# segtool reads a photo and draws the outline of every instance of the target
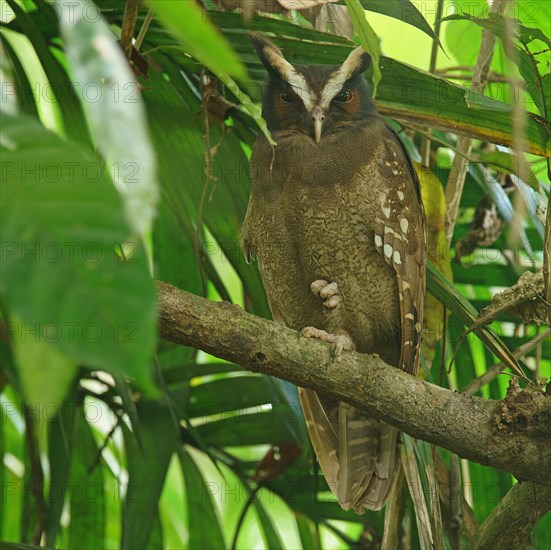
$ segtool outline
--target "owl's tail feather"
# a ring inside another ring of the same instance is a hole
[[[378,420],[367,418],[354,408],[346,403],[339,402],[310,390],[300,389],[300,398],[311,439],[323,473],[330,487],[337,497],[341,506],[345,509],[354,508],[359,514],[365,509],[380,510],[386,502],[393,488],[400,466],[398,450],[399,430]]]

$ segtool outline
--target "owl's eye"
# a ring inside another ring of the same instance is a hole
[[[298,96],[294,93],[289,90],[283,90],[280,94],[280,98],[282,102],[287,103],[294,103],[298,100]]]
[[[340,103],[347,103],[351,101],[353,97],[352,91],[350,90],[346,90],[339,93],[339,94],[335,96],[334,101]]]

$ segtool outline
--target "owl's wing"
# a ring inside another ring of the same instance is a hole
[[[414,375],[418,373],[425,289],[426,253],[426,242],[425,221],[417,175],[408,155],[398,137],[389,127],[385,127],[383,134],[383,154],[380,158],[378,166],[381,177],[387,184],[381,186],[379,191],[380,215],[375,221],[374,230],[375,247],[384,257],[386,261],[395,271],[397,277],[400,305],[401,327],[401,346],[400,369]]]

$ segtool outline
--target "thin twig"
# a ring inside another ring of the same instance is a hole
[[[211,177],[212,161],[210,139],[210,127],[208,115],[208,109],[206,104],[204,91],[206,87],[209,78],[203,68],[201,75],[201,91],[202,101],[201,105],[205,126],[204,143],[205,141],[204,161],[205,165],[204,170],[204,177],[205,179],[198,209],[196,224],[194,235],[194,250],[199,270],[202,289],[202,295],[206,298],[207,290],[206,278],[201,255],[200,240],[200,236],[202,231],[204,206]]]
[[[127,59],[131,60],[132,48],[132,41],[136,25],[139,9],[140,0],[126,0],[125,7],[121,29],[120,43],[122,48],[126,55]]]
[[[437,8],[435,18],[435,24],[434,31],[435,35],[433,38],[429,68],[429,73],[434,74],[435,73],[439,44],[439,40],[443,7],[444,1],[442,0],[438,0]],[[421,145],[421,150],[422,164],[428,168],[430,164],[430,153],[431,147],[430,132],[430,128],[426,128],[427,132],[429,136],[423,138]]]
[[[142,45],[149,27],[151,22],[153,18],[153,9],[151,8],[148,12],[143,23],[135,42],[135,48],[138,52]]]

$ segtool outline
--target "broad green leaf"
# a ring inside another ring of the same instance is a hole
[[[373,86],[372,95],[376,98],[378,85],[382,78],[380,66],[381,51],[378,36],[366,19],[366,15],[360,0],[344,0],[347,7],[355,29],[359,36],[361,44],[364,50],[370,54],[372,59],[373,75]]]
[[[422,31],[433,39],[437,38],[432,28],[423,15],[410,0],[393,1],[383,0],[360,0],[364,9],[382,14],[396,19],[402,21],[415,27]]]
[[[143,91],[151,128],[151,133],[158,158],[161,183],[169,204],[183,224],[187,218],[190,228],[200,216],[216,240],[210,247],[200,251],[201,255],[220,254],[221,250],[241,279],[253,302],[253,313],[268,317],[269,313],[259,272],[245,263],[240,243],[240,228],[245,216],[250,189],[249,164],[238,140],[232,132],[224,136],[215,126],[210,129],[211,147],[219,145],[210,160],[210,167],[206,167],[203,119],[197,116],[200,111],[200,104],[189,88],[186,96],[181,82],[167,82],[158,72],[151,70],[148,80],[148,85]],[[188,239],[193,239],[193,233],[187,233]],[[175,86],[182,89],[180,94],[175,90]],[[175,117],[175,113],[180,113],[180,118]]]
[[[247,75],[245,69],[226,41],[205,17],[205,11],[192,2],[178,2],[162,0],[150,1],[151,7],[165,26],[180,42],[186,51],[220,77],[224,75],[231,75],[242,81],[247,81]]]
[[[105,490],[102,470],[103,466],[98,456],[98,449],[90,427],[84,416],[83,408],[79,408],[75,410],[73,460],[71,462],[68,493],[71,518],[69,526],[69,547],[85,550],[99,550],[104,548],[105,514]]]
[[[40,30],[36,21],[32,18],[13,0],[6,0],[16,16],[16,23],[32,44],[48,78],[63,117],[63,122],[67,136],[84,145],[90,146],[90,137],[83,111],[71,81],[64,68],[50,50],[46,41]]]
[[[126,216],[135,235],[145,244],[152,226],[158,194],[154,153],[148,139],[144,109],[139,94],[139,87],[116,39],[105,23],[98,10],[93,19],[82,0],[77,7],[60,1],[61,31],[65,46],[65,52],[71,64],[72,72],[77,82],[84,83],[80,94],[84,101],[98,149],[110,163],[115,186],[123,198]],[[189,3],[176,3],[183,7]]]
[[[147,547],[158,509],[158,503],[171,457],[178,444],[179,427],[165,396],[162,401],[142,400],[139,409],[140,433],[140,445],[133,433],[122,423],[128,470],[128,484],[124,503],[121,548],[130,549]]]
[[[181,447],[178,451],[179,458],[184,478],[187,501],[188,522],[190,538],[189,543],[189,548],[221,549],[226,547],[220,522],[215,509],[211,494],[208,489],[208,481],[203,479],[201,472],[185,448]]]
[[[23,393],[28,402],[35,403],[62,402],[78,368],[77,363],[71,355],[55,343],[47,340],[56,339],[59,328],[48,322],[45,333],[41,331],[38,324],[34,322],[34,327],[27,321],[28,317],[20,316],[14,307],[14,312],[11,316],[10,325],[10,334],[13,338],[13,347],[15,352],[16,362]]]
[[[1,269],[0,292],[11,318],[20,320],[11,327],[11,337],[21,353],[21,347],[29,347],[20,358],[26,361],[21,375],[27,397],[34,403],[58,399],[66,391],[75,363],[133,378],[143,390],[153,391],[150,362],[155,340],[155,288],[149,277],[143,255],[136,245],[134,255],[122,263],[114,253],[113,247],[129,238],[130,231],[123,219],[120,199],[101,167],[74,145],[46,130],[32,118],[4,116],[1,136],[3,171],[1,225],[6,254]],[[60,379],[44,366],[49,363],[57,369]],[[39,351],[44,354],[38,363],[31,356]],[[42,380],[34,379],[37,369],[42,369]]]

